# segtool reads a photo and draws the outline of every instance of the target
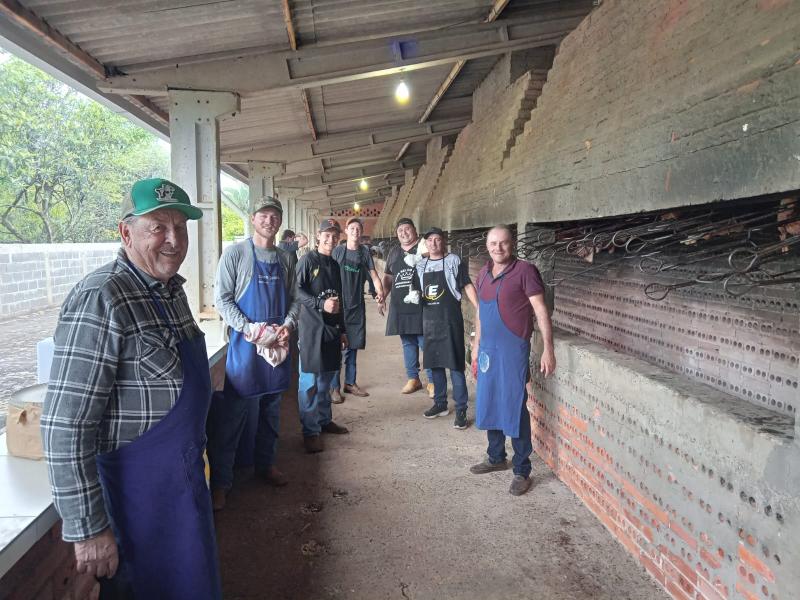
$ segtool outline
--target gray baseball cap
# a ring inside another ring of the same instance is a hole
[[[264,196],[251,202],[250,214],[253,215],[263,209],[272,208],[278,211],[282,215],[283,211],[281,202],[277,199],[271,196]]]

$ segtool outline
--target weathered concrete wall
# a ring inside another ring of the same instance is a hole
[[[585,218],[800,189],[800,36],[800,2],[789,0],[667,0],[605,0],[562,42],[538,103],[507,161],[501,160],[507,119],[513,118],[520,101],[519,89],[496,90],[508,65],[501,60],[476,93],[474,121],[461,133],[435,193],[436,203],[423,207],[420,220],[453,229],[475,227],[498,222],[537,222]],[[411,205],[418,205],[414,190],[402,190]]]
[[[413,191],[416,180],[416,172],[411,169],[405,171],[405,183],[384,210],[381,214],[376,224],[376,236],[383,237],[390,237],[395,235],[395,225],[398,219],[404,215],[404,210],[410,196]]]
[[[84,276],[109,261],[113,260],[119,247],[118,243],[100,244],[0,244],[0,318],[23,313],[60,304],[74,285]]]
[[[797,597],[800,589],[800,545],[800,446],[793,436],[793,419],[738,400],[701,384],[697,384],[657,367],[558,330],[556,338],[557,372],[545,382],[535,377],[529,399],[535,450],[641,564],[675,599],[720,600],[727,598],[784,600]]]

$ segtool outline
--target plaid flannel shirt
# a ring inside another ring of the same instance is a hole
[[[168,318],[181,340],[202,334],[191,313],[182,286],[185,280],[177,275],[165,284],[139,271],[140,279],[121,248],[116,260],[93,272],[76,285],[63,303],[55,333],[55,348],[50,380],[41,421],[43,438],[55,506],[63,520],[62,534],[65,541],[80,541],[95,536],[109,525],[95,460],[96,455],[112,451],[136,439],[165,416],[177,400],[183,381],[177,338],[155,307],[150,292],[160,299]]]

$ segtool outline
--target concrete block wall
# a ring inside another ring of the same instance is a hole
[[[785,600],[797,598],[800,587],[800,544],[800,446],[794,438],[792,418],[734,399],[728,395],[562,331],[556,331],[557,370],[555,376],[544,381],[535,377],[528,390],[535,450],[574,493],[578,495],[608,530],[676,600],[768,599]]]
[[[0,319],[60,304],[72,288],[82,277],[106,263],[113,260],[119,247],[117,243],[106,244],[0,244]]]

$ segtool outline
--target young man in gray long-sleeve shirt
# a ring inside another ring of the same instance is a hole
[[[287,340],[296,325],[299,306],[295,300],[295,273],[296,255],[282,250],[275,245],[275,237],[282,223],[282,207],[279,201],[270,196],[255,201],[251,207],[251,219],[254,231],[253,237],[227,248],[220,260],[216,283],[216,306],[230,331],[224,392],[215,396],[208,422],[209,455],[213,504],[216,511],[224,508],[226,492],[232,487],[234,462],[244,467],[254,464],[257,472],[269,485],[282,486],[288,482],[274,464],[278,437],[281,394],[289,387],[291,374],[290,359],[273,367],[257,354],[257,347],[246,339],[247,327],[252,323],[265,323],[276,326],[279,340]]]

